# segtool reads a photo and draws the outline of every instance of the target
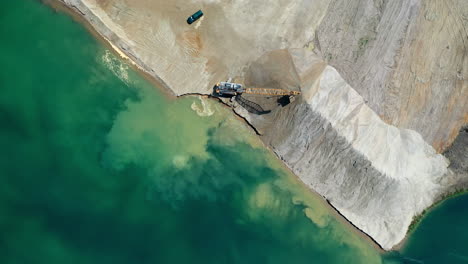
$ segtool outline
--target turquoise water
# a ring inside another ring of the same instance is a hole
[[[83,27],[64,14],[58,13],[36,1],[2,1],[0,12],[0,33],[3,37],[0,43],[0,194],[0,263],[11,263],[375,263],[388,262],[405,263],[409,258],[420,259],[432,263],[429,258],[436,256],[451,263],[465,263],[463,259],[468,213],[459,210],[468,204],[466,197],[448,201],[425,218],[402,252],[382,256],[366,241],[337,219],[327,206],[285,170],[240,121],[232,117],[231,112],[212,100],[196,97],[187,97],[175,100],[168,98],[95,40]],[[450,224],[454,216],[459,223],[458,230],[450,230]],[[441,240],[439,244],[423,243],[435,235]],[[426,226],[430,229],[439,227],[440,233],[423,231]]]
[[[410,236],[404,248],[398,253],[395,252],[387,255],[386,258],[391,264],[390,260],[396,263],[423,263],[428,264],[451,263],[468,263],[468,195],[465,195],[452,198],[438,205],[429,212],[422,220],[418,226]]]

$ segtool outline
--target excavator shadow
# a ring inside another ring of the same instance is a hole
[[[236,103],[238,103],[249,112],[255,114],[260,115],[267,114],[271,112],[270,110],[264,110],[261,106],[254,102],[248,100],[240,95],[235,96]]]
[[[278,99],[277,100],[278,105],[281,105],[279,106],[284,107],[291,103],[291,101],[290,96],[284,95],[286,96],[283,96]]]

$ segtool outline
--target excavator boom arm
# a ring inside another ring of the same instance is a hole
[[[244,93],[249,94],[266,95],[275,96],[294,95],[298,95],[301,93],[298,91],[294,91],[281,89],[265,88],[246,88],[244,91]]]
[[[245,93],[247,94],[260,95],[273,96],[298,95],[301,93],[298,91],[294,91],[282,89],[266,88],[244,88],[241,84],[235,83],[225,82],[221,82],[215,85],[215,93],[223,95],[237,95]]]

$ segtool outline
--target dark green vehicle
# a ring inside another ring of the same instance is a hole
[[[187,21],[188,24],[191,24],[197,20],[201,17],[203,16],[203,12],[200,10],[198,10],[198,11],[188,18]]]

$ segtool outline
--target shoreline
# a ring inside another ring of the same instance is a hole
[[[441,197],[440,199],[435,202],[419,215],[415,216],[413,220],[408,229],[407,235],[405,237],[401,242],[396,245],[395,246],[391,251],[396,251],[401,249],[404,248],[408,240],[410,235],[417,229],[420,224],[429,213],[433,210],[439,206],[440,206],[445,202],[454,198],[465,195],[468,195],[468,188],[465,187],[461,189],[453,192]]]
[[[98,32],[98,31],[89,20],[84,17],[84,14],[77,9],[67,5],[59,0],[42,0],[42,3],[50,7],[57,12],[65,13],[71,17],[76,22],[84,26],[87,31],[99,42],[114,53],[123,59],[139,74],[146,80],[162,92],[166,99],[170,100],[174,100],[180,97],[197,95],[207,97],[216,100],[226,107],[230,108],[236,118],[244,122],[244,124],[251,128],[257,136],[261,136],[253,125],[244,118],[235,112],[230,106],[226,105],[223,101],[211,96],[207,94],[190,94],[176,95],[163,80],[157,77],[156,73],[152,74],[146,69],[138,64],[138,60],[115,45],[107,38]],[[314,190],[308,187],[287,165],[270,146],[266,144],[259,138],[265,148],[272,153],[279,163],[285,169],[292,175],[294,175],[295,180],[299,182],[311,192],[322,200],[323,204],[334,218],[343,224],[351,232],[353,232],[366,241],[367,241],[380,253],[385,253],[393,251],[397,251],[403,248],[412,230],[408,229],[403,240],[389,250],[385,250],[370,236],[361,230],[345,217],[322,196]],[[447,196],[443,196],[432,205],[425,210],[420,216],[415,216],[417,224],[422,220],[429,210],[446,200],[456,196],[457,194]],[[463,193],[467,193],[466,189]]]
[[[122,59],[134,70],[153,85],[157,87],[162,93],[166,99],[173,100],[177,99],[178,97],[168,86],[163,80],[154,76],[141,66],[129,55],[116,46],[108,39],[97,31],[97,30],[83,15],[78,9],[69,6],[59,0],[40,0],[43,4],[51,8],[56,12],[60,13],[60,12],[70,16],[72,20],[78,23],[84,27],[94,38],[96,40],[109,50]]]
[[[113,44],[107,38],[100,34],[88,20],[76,9],[69,6],[58,0],[42,0],[43,4],[47,5],[57,12],[61,12],[67,14],[76,22],[84,26],[86,30],[90,32],[93,37],[116,55],[128,62],[129,66],[163,93],[166,99],[175,100],[180,97],[197,95],[207,97],[216,101],[231,110],[235,118],[242,122],[248,127],[252,129],[253,133],[257,136],[261,136],[253,125],[249,123],[246,119],[238,114],[228,105],[221,100],[206,94],[186,94],[178,96],[174,94],[172,90],[161,80],[157,79],[134,61],[130,56]],[[329,212],[337,221],[341,223],[351,232],[352,232],[368,243],[381,254],[386,252],[374,239],[354,225],[347,219],[335,208],[328,203],[326,199],[314,190],[310,189],[283,161],[271,147],[266,145],[260,138],[262,144],[275,158],[283,169],[284,169],[290,174],[294,176],[294,180],[298,182],[307,189],[315,196],[321,200]]]
[[[343,215],[324,197],[314,190],[309,187],[301,180],[299,176],[294,173],[274,150],[270,146],[266,144],[259,138],[263,146],[267,151],[271,153],[278,163],[280,167],[290,174],[293,179],[299,184],[308,190],[309,193],[319,199],[324,207],[329,213],[333,217],[345,227],[348,231],[353,233],[359,237],[359,238],[368,243],[380,254],[387,253],[393,251],[400,250],[396,246],[390,250],[386,250],[381,247],[373,238],[363,231],[356,226]],[[235,112],[233,108],[218,98],[206,95],[200,95],[210,98],[215,99],[225,107],[230,108],[235,117],[236,118],[245,123],[245,125],[249,126],[257,136],[257,137],[261,137],[261,134],[259,134],[254,126],[246,119]],[[406,235],[403,241],[407,239]]]
[[[146,80],[150,82],[155,88],[160,90],[166,99],[173,100],[186,96],[196,96],[194,95],[204,96],[217,101],[225,107],[230,108],[235,118],[241,121],[247,126],[259,137],[261,136],[257,131],[253,125],[249,123],[246,119],[238,114],[228,105],[221,100],[206,94],[185,94],[177,96],[165,83],[154,76],[142,67],[137,64],[129,55],[113,44],[106,37],[99,33],[95,27],[84,17],[82,13],[78,10],[67,5],[59,0],[42,0],[42,3],[48,6],[57,12],[61,12],[68,15],[76,22],[80,24],[99,42],[116,55],[123,59],[139,74]],[[268,146],[259,138],[262,144],[276,159],[279,162],[280,166],[293,176],[295,181],[297,181],[311,193],[322,201],[324,206],[337,221],[341,223],[351,232],[355,234],[361,239],[369,243],[380,254],[397,250],[393,248],[388,251],[384,250],[375,240],[356,226],[346,218],[321,195],[307,186],[285,163],[270,146]]]

